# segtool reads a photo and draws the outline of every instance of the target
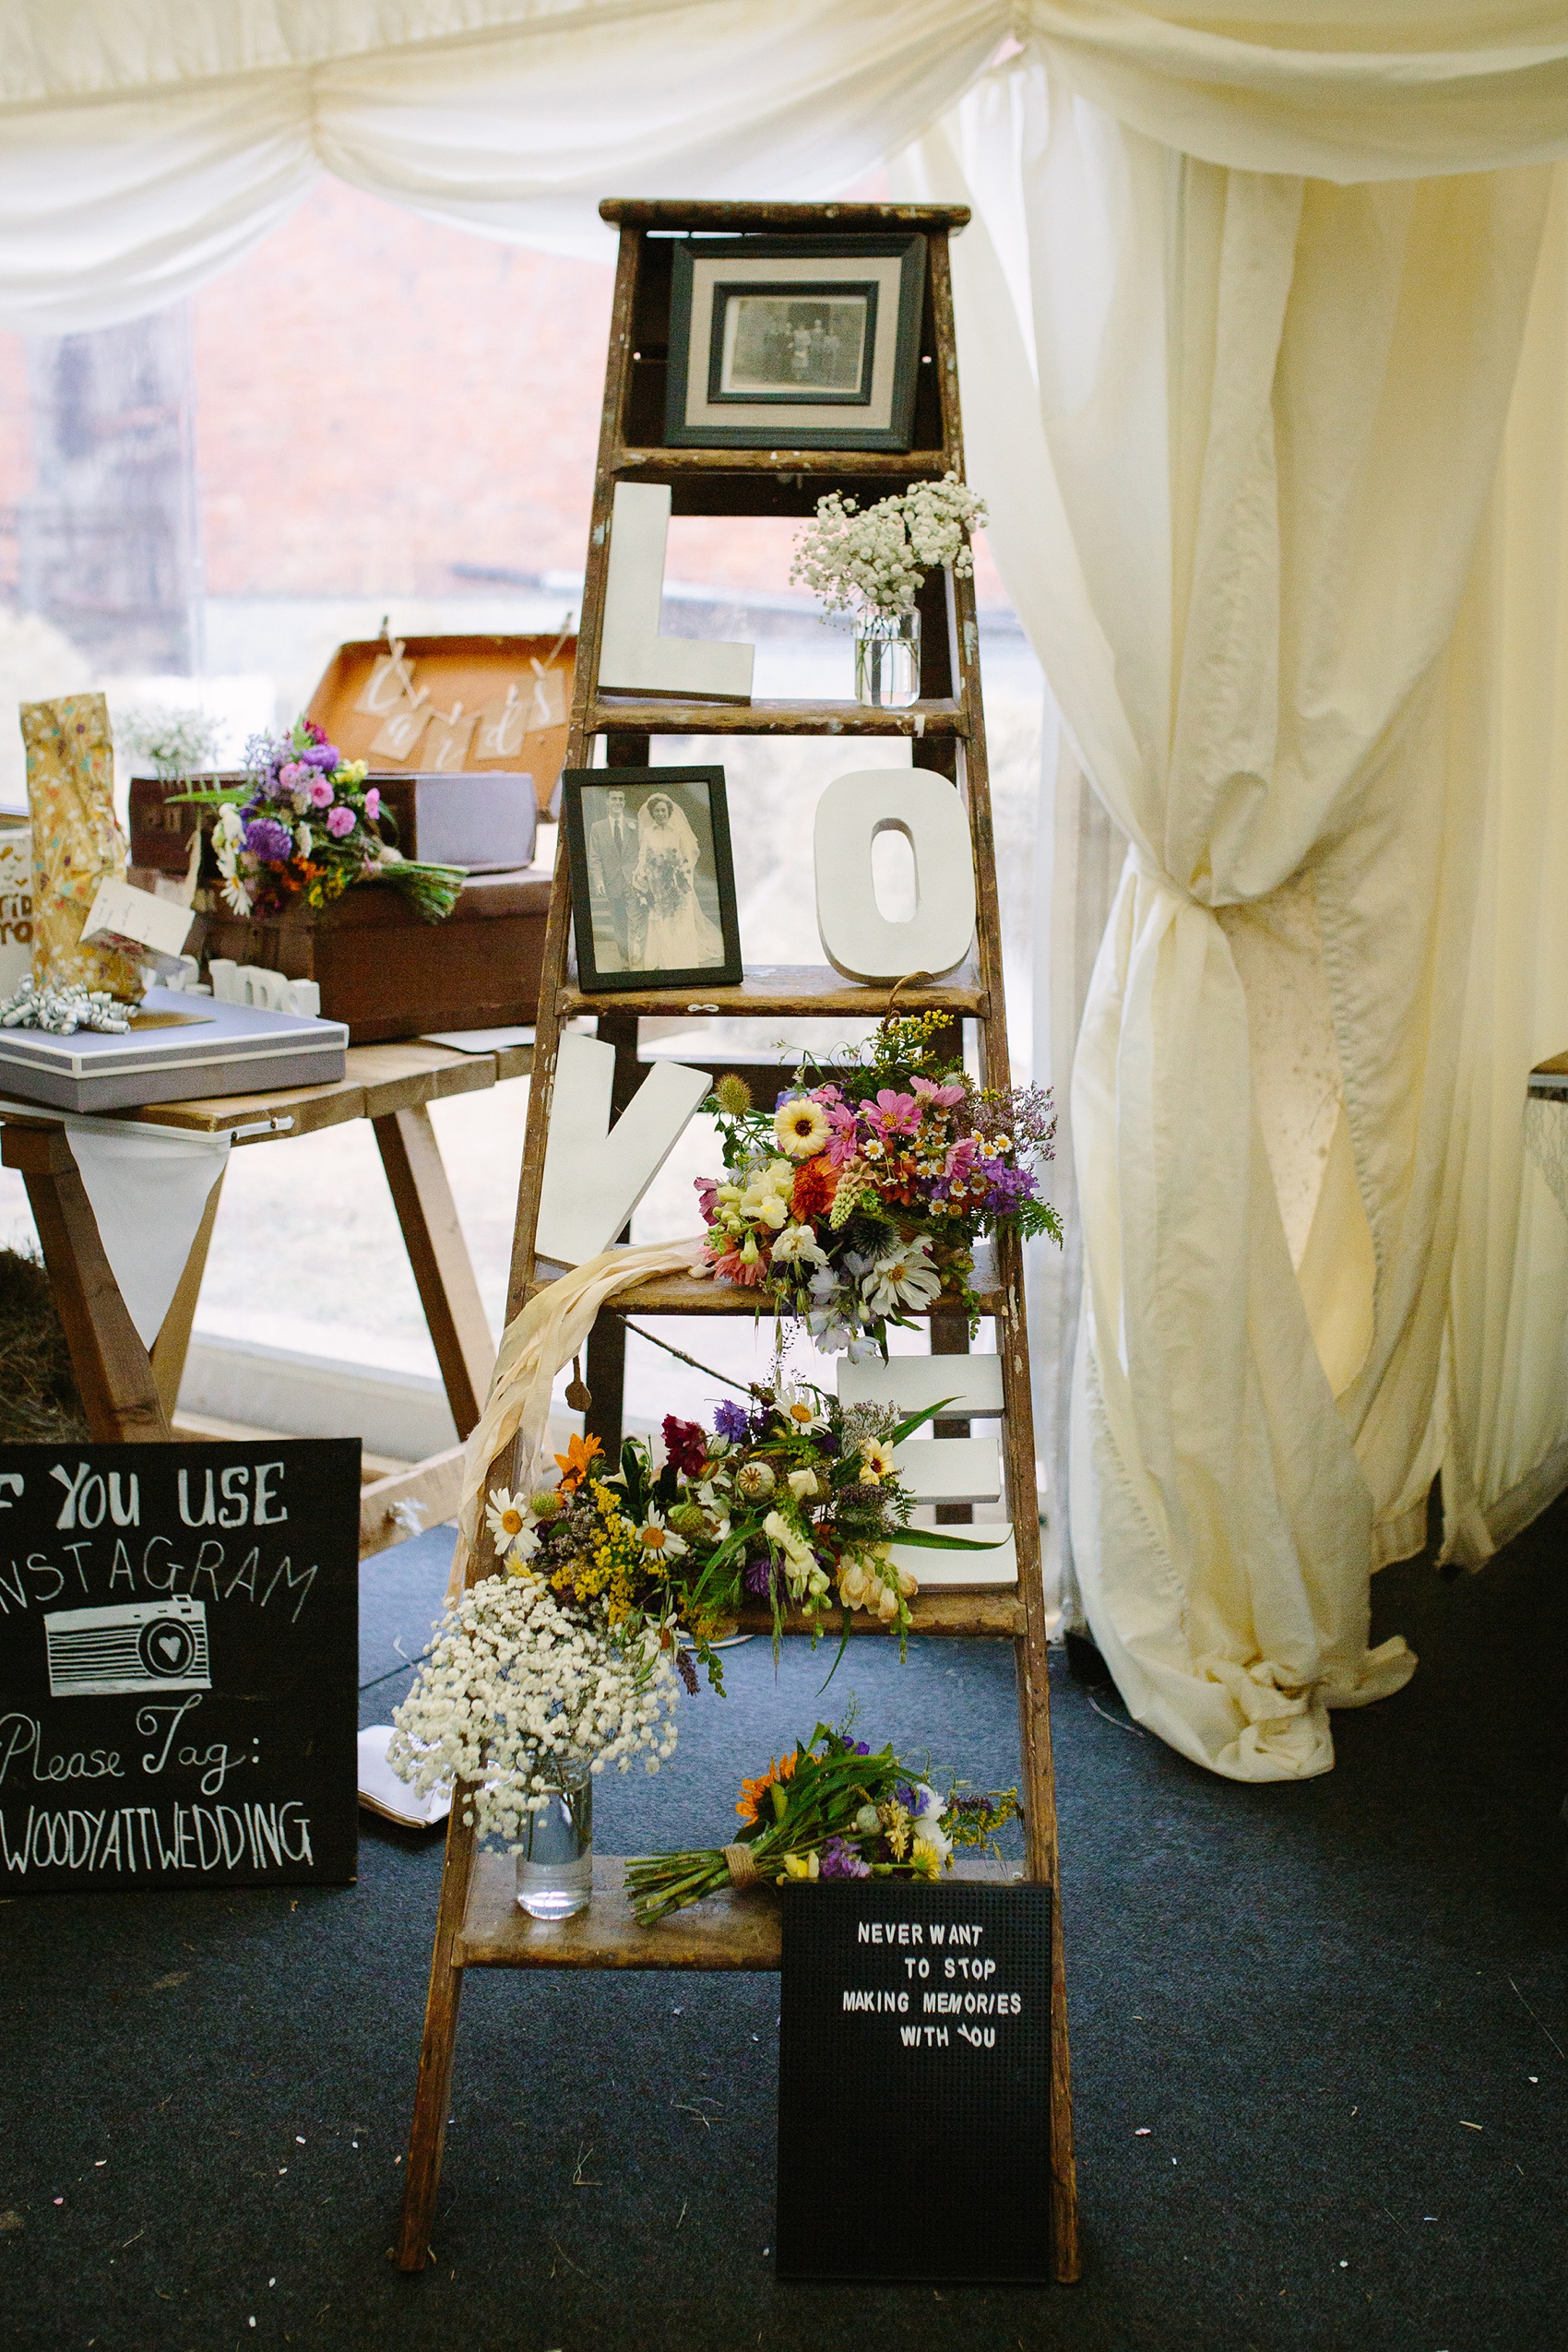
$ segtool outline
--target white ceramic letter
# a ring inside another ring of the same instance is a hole
[[[941,976],[964,961],[973,942],[976,909],[974,874],[968,820],[957,791],[944,778],[930,770],[884,768],[845,775],[828,786],[818,802],[814,833],[818,928],[825,951],[833,967],[851,980],[891,980],[917,970]],[[878,834],[892,827],[909,839],[916,865],[916,910],[909,921],[891,922],[878,911],[873,877],[872,844]]]
[[[559,1039],[535,1245],[541,1254],[568,1265],[580,1265],[613,1243],[708,1091],[712,1083],[706,1073],[662,1060],[652,1064],[635,1097],[612,1128],[610,1119],[615,1049],[607,1042],[568,1030]]]

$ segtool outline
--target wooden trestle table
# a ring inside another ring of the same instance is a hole
[[[458,1436],[458,1445],[410,1466],[369,1458],[362,1498],[362,1557],[452,1515],[457,1504],[462,1444],[484,1408],[495,1348],[429,1114],[432,1101],[489,1088],[531,1070],[533,1048],[526,1042],[469,1052],[425,1039],[349,1048],[345,1077],[332,1084],[145,1106],[110,1116],[192,1134],[230,1135],[235,1146],[290,1139],[363,1117],[373,1126]],[[22,1173],[91,1435],[101,1443],[248,1435],[248,1430],[176,1414],[176,1405],[223,1180],[215,1183],[170,1308],[150,1352],[138,1336],[109,1264],[63,1121],[48,1110],[0,1105],[0,1162]]]

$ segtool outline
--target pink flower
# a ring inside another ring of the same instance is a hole
[[[897,1134],[914,1135],[920,1123],[920,1108],[914,1097],[885,1088],[878,1091],[874,1106],[865,1108],[864,1114],[868,1125],[884,1136]]]
[[[914,1096],[938,1108],[948,1109],[955,1107],[963,1100],[965,1090],[961,1083],[938,1086],[920,1076],[914,1076],[911,1081]]]
[[[705,1178],[694,1181],[698,1198],[700,1210],[706,1224],[712,1224],[716,1211],[718,1187],[716,1180]]]
[[[279,772],[279,780],[281,787],[291,790],[309,782],[313,772],[309,767],[296,760],[283,764]]]
[[[365,793],[365,814],[373,822],[379,818],[381,807],[381,798],[379,788],[372,786]]]
[[[855,1113],[845,1106],[824,1102],[825,1114],[833,1132],[826,1148],[826,1157],[830,1165],[836,1169],[840,1168],[855,1156],[857,1146]]]
[[[331,808],[327,817],[326,824],[328,834],[335,839],[340,839],[352,831],[356,821],[353,811],[347,806],[340,805]]]
[[[319,809],[330,807],[334,798],[334,788],[325,778],[307,768],[301,768],[301,776],[312,778],[308,786],[309,798],[313,805]]]
[[[949,1180],[961,1183],[969,1178],[980,1155],[981,1146],[972,1136],[951,1146],[945,1156],[944,1173]]]
[[[761,1257],[747,1261],[733,1250],[719,1253],[706,1249],[714,1277],[745,1287],[758,1287],[764,1279],[765,1267]]]

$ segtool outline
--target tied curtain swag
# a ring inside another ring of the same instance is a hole
[[[1081,772],[1128,847],[1087,998],[1068,1102],[1085,1275],[1071,1396],[1071,1549],[1086,1611],[1134,1713],[1195,1762],[1242,1779],[1303,1776],[1332,1764],[1327,1711],[1396,1689],[1414,1663],[1397,1641],[1368,1651],[1369,1574],[1420,1544],[1426,1485],[1442,1467],[1451,1554],[1479,1560],[1568,1479],[1568,1246],[1559,1217],[1519,1154],[1524,1074],[1568,1024],[1568,973],[1550,920],[1568,878],[1560,670],[1568,253],[1557,157],[1568,151],[1568,12],[1470,0],[1151,9],[1078,0],[713,0],[684,6],[562,0],[150,0],[28,3],[0,35],[0,326],[52,331],[107,323],[184,294],[264,234],[325,170],[431,217],[554,250],[604,254],[599,195],[829,197],[892,154],[898,194],[965,197],[978,219],[954,249],[972,474],[992,505],[993,546],[1062,713],[1057,809]]]
[[[1553,184],[1546,169],[1337,186],[1291,174],[1228,171],[1155,145],[1031,62],[986,78],[907,172],[909,191],[971,195],[980,219],[954,250],[968,414],[999,559],[1044,659],[1070,742],[1129,847],[1086,1002],[1069,1100],[1085,1275],[1071,1401],[1071,1544],[1085,1612],[1134,1715],[1194,1760],[1240,1778],[1301,1777],[1332,1764],[1327,1708],[1385,1695],[1413,1670],[1402,1642],[1367,1650],[1370,1570],[1421,1547],[1430,1478],[1441,1464],[1456,1549],[1485,1554],[1484,1528],[1455,1526],[1484,1431],[1443,1380],[1471,1111],[1460,1046],[1507,939],[1474,956],[1488,817],[1487,519]],[[1513,1038],[1493,1145],[1519,1137],[1529,1041]],[[1550,1228],[1535,1270],[1563,1324],[1562,1236]],[[1465,1236],[1480,1262],[1500,1239],[1474,1218]],[[1476,1337],[1514,1349],[1524,1335],[1471,1324]],[[1560,1484],[1560,1404],[1543,1434]],[[1561,1343],[1533,1367],[1550,1396]]]

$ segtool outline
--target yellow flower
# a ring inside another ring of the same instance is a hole
[[[874,1484],[895,1476],[897,1467],[892,1446],[883,1440],[869,1437],[861,1446],[862,1478],[865,1482]]]
[[[806,1096],[792,1099],[780,1105],[775,1114],[773,1124],[779,1146],[792,1159],[803,1160],[823,1150],[829,1140],[830,1132],[827,1121],[821,1106]]]

